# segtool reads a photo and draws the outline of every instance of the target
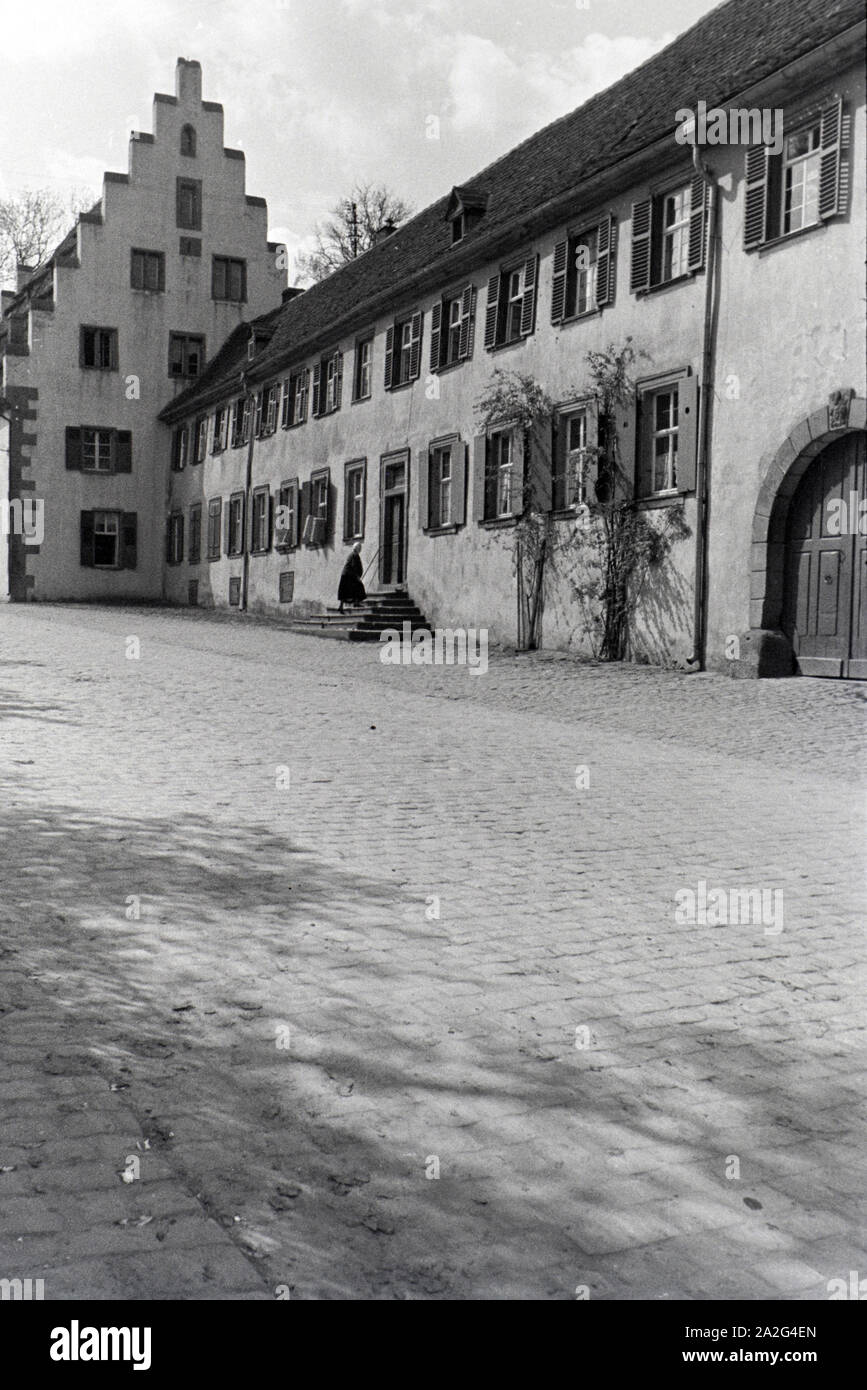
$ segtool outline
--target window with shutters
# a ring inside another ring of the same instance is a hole
[[[214,255],[212,259],[212,299],[223,301],[242,302],[246,301],[246,260]]]
[[[207,417],[202,416],[197,419],[195,423],[195,438],[193,456],[193,461],[196,465],[204,462],[207,454],[208,422]]]
[[[362,539],[364,535],[365,523],[365,494],[366,464],[364,460],[350,462],[345,465],[344,509],[344,541],[350,542]]]
[[[307,417],[307,409],[309,385],[309,369],[303,368],[291,374],[283,384],[282,410],[281,421],[283,428],[290,428],[304,423]]]
[[[337,350],[322,357],[314,366],[312,376],[312,413],[314,417],[320,417],[337,411],[341,404],[342,389],[343,353]]]
[[[430,528],[435,529],[452,525],[452,445],[443,445],[432,448],[429,457],[429,508]]]
[[[170,514],[167,531],[167,564],[176,565],[183,563],[184,553],[184,517],[182,512],[175,511]]]
[[[190,379],[200,376],[204,363],[204,352],[205,340],[202,336],[179,333],[169,333],[168,376],[174,378],[185,378]]]
[[[695,376],[685,373],[672,373],[651,382],[638,384],[638,427],[636,481],[636,496],[641,499],[663,498],[694,490],[697,434],[697,385]]]
[[[848,204],[850,118],[839,98],[793,120],[785,134],[781,153],[775,154],[767,145],[756,145],[747,150],[745,159],[744,224],[744,247],[748,250],[806,231],[846,212]]]
[[[423,315],[419,312],[398,319],[388,328],[386,337],[385,372],[385,389],[394,389],[404,386],[417,379],[421,368],[421,344]]]
[[[355,347],[353,382],[353,402],[370,398],[372,391],[372,377],[373,335],[371,334],[357,340]]]
[[[193,504],[189,510],[189,545],[188,564],[193,565],[199,564],[201,560],[201,531],[202,509],[201,504]]]
[[[249,439],[251,408],[250,399],[247,395],[235,400],[232,405],[231,444],[234,449],[248,444]]]
[[[228,407],[221,407],[216,410],[214,418],[214,429],[212,447],[212,454],[218,454],[224,452],[228,446],[229,417],[230,412]]]
[[[131,287],[137,290],[161,292],[165,290],[165,260],[164,253],[160,252],[136,249],[131,250]]]
[[[473,353],[476,297],[476,290],[471,284],[450,293],[432,307],[431,323],[430,370],[436,372],[471,358]]]
[[[534,331],[538,273],[538,257],[534,255],[520,264],[507,267],[491,278],[488,285],[485,327],[485,347],[490,350],[517,342],[530,335]]]
[[[551,493],[551,505],[554,510],[563,510],[581,505],[590,500],[589,487],[593,456],[588,450],[596,443],[591,436],[591,422],[594,417],[594,407],[589,404],[559,410],[557,420],[556,445],[552,455],[554,462]]]
[[[522,482],[517,464],[518,440],[518,429],[513,427],[494,431],[488,435],[486,453],[484,485],[484,519],[493,520],[515,516],[521,510],[516,497]]]
[[[85,368],[107,371],[118,369],[118,331],[114,328],[107,328],[82,326],[80,332],[80,365]]]
[[[298,543],[298,505],[299,487],[297,478],[282,483],[278,491],[277,504],[275,519],[275,548],[282,551],[295,548]]]
[[[227,517],[226,552],[229,556],[243,555],[244,547],[244,493],[235,493],[230,496],[228,506]]]
[[[252,495],[251,510],[251,550],[255,553],[263,553],[270,549],[270,489],[266,486],[255,488]]]
[[[172,453],[171,464],[173,471],[181,471],[186,467],[189,461],[190,447],[190,430],[188,425],[182,425],[175,429],[172,439]]]
[[[176,196],[176,222],[178,227],[187,230],[202,230],[202,185],[201,180],[186,179],[178,177],[177,181]]]
[[[221,559],[222,498],[209,499],[208,511],[207,557],[209,561]]]
[[[325,544],[328,532],[329,506],[330,469],[323,469],[311,474],[309,489],[309,515],[305,518],[304,531],[304,539],[306,544],[312,547],[317,547]]]
[[[82,471],[111,472],[113,467],[113,445],[114,431],[110,430],[83,427],[81,431]]]
[[[615,257],[617,224],[612,215],[606,215],[597,224],[570,234],[554,247],[551,316],[552,323],[566,322],[598,310],[613,301],[615,282]]]
[[[630,287],[635,293],[643,293],[679,280],[704,268],[706,244],[707,187],[702,175],[695,175],[691,179],[634,203],[632,209],[632,233]]]
[[[121,514],[116,512],[97,511],[92,514],[93,518],[93,556],[92,563],[94,567],[109,568],[117,568],[119,564],[119,547]]]
[[[259,433],[263,436],[268,436],[276,430],[277,422],[278,400],[279,386],[275,383],[265,388],[262,394],[262,413],[261,426]]]

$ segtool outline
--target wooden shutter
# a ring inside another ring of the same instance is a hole
[[[341,350],[336,353],[336,374],[335,397],[335,409],[339,409],[342,401],[343,375],[343,354]]]
[[[114,468],[116,473],[130,473],[132,469],[132,435],[130,431],[124,430],[117,430],[115,440],[115,451]]]
[[[499,301],[501,289],[501,274],[497,273],[489,280],[487,294],[484,346],[488,350],[492,349],[496,344],[499,309]]]
[[[526,434],[528,482],[532,508],[540,512],[549,512],[552,506],[552,457],[545,436],[551,433],[541,428],[532,428]]]
[[[842,153],[848,144],[850,118],[844,115],[842,101],[838,100],[822,110],[820,129],[821,156],[820,161],[819,196],[819,215],[822,219],[846,212],[848,200],[848,158]]]
[[[468,462],[469,446],[461,441],[456,441],[452,449],[452,520],[454,525],[464,525],[466,521],[467,466]]]
[[[318,417],[321,413],[321,378],[322,372],[321,363],[317,363],[313,368],[312,387],[312,400],[311,411],[313,417]]]
[[[615,219],[611,214],[601,219],[597,227],[597,259],[595,296],[597,308],[609,303],[614,299],[617,226]]]
[[[568,249],[568,239],[557,243],[554,249],[551,312],[551,323],[556,324],[561,322],[565,315]]]
[[[418,471],[419,516],[418,525],[421,530],[426,530],[430,524],[429,499],[429,484],[430,470],[433,454],[433,450],[429,449],[420,453]]]
[[[303,537],[305,533],[305,529],[307,521],[310,516],[311,500],[311,485],[309,479],[300,485],[298,503],[298,536]]]
[[[473,516],[476,521],[481,521],[485,519],[485,479],[487,455],[487,437],[484,433],[475,437],[473,441]]]
[[[614,406],[607,422],[607,429],[616,433],[620,467],[630,488],[634,489],[636,474],[636,401],[634,396],[628,401]],[[614,440],[609,440],[609,447],[613,446]]]
[[[431,312],[430,366],[430,372],[435,372],[440,368],[441,344],[441,330],[443,305],[441,300],[437,300],[433,306]]]
[[[419,312],[412,316],[411,327],[410,364],[409,379],[414,380],[420,375],[421,349],[423,314]]]
[[[118,335],[117,330],[110,330],[109,337],[109,366],[111,370],[118,370],[119,361],[118,358]]]
[[[691,179],[690,190],[690,209],[688,255],[688,271],[698,271],[703,269],[705,263],[707,194],[707,184],[702,174],[697,174]]]
[[[632,203],[632,234],[630,280],[630,289],[638,294],[650,288],[651,264],[652,201],[649,197]]]
[[[525,477],[528,476],[527,465],[528,444],[527,432],[520,428],[516,428],[514,432],[510,496],[510,511],[513,516],[518,517],[523,515],[525,508],[525,497],[524,493]]]
[[[694,491],[696,484],[696,472],[698,405],[697,377],[691,373],[678,382],[678,451],[676,484],[679,490]]]
[[[67,470],[81,471],[82,465],[81,427],[66,427],[65,436],[65,465]]]
[[[534,255],[525,262],[523,273],[523,284],[524,288],[521,319],[521,336],[531,335],[534,329],[539,257]]]
[[[459,356],[461,360],[466,360],[472,357],[474,345],[476,290],[471,284],[464,289],[462,297],[462,309],[459,342]]]
[[[391,389],[393,370],[394,340],[395,331],[393,325],[387,329],[386,337],[385,356],[384,379],[384,385],[386,390]]]
[[[94,511],[81,511],[80,518],[80,562],[82,566],[93,567],[94,533]]]
[[[766,145],[757,145],[748,149],[745,157],[744,248],[748,249],[760,245],[765,238],[768,164]]]

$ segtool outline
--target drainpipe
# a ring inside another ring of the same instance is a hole
[[[718,260],[717,220],[718,216],[718,186],[711,171],[699,158],[697,144],[693,142],[692,153],[694,168],[704,179],[708,189],[708,239],[698,427],[698,442],[696,466],[696,546],[693,653],[686,661],[692,672],[705,670],[706,646],[706,603],[710,458],[710,419],[714,372],[714,324],[716,304],[714,286]]]
[[[249,388],[246,372],[242,372],[241,379],[246,398],[249,404],[249,430],[244,497],[243,533],[242,542],[242,578],[239,611],[247,611],[247,605],[250,558],[248,541],[250,533],[251,517],[250,511],[253,469],[253,459],[255,436],[255,392]]]

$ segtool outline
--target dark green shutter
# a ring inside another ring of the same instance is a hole
[[[432,450],[419,451],[418,470],[418,490],[419,504],[418,524],[420,529],[425,530],[430,526],[429,493],[429,484]]]
[[[81,511],[80,516],[80,562],[82,566],[93,567],[94,551],[94,511]]]
[[[638,294],[650,288],[651,279],[652,199],[646,198],[632,203],[632,234],[630,280],[630,289]]]
[[[430,372],[437,372],[441,364],[441,330],[443,306],[442,301],[438,299],[433,306],[431,312],[430,366]]]
[[[466,517],[466,500],[468,445],[460,441],[456,441],[452,449],[452,520],[455,525],[465,525]]]
[[[386,338],[385,354],[384,377],[384,385],[386,390],[390,389],[392,384],[393,368],[394,338],[394,326],[392,325],[387,329]]]
[[[419,376],[420,371],[423,315],[420,311],[412,315],[411,324],[410,362],[409,379],[414,380]]]
[[[848,161],[843,154],[844,147],[848,144],[848,118],[844,117],[842,101],[838,100],[822,110],[821,114],[820,137],[821,150],[819,188],[819,215],[822,219],[846,212],[848,197]]]
[[[568,240],[563,240],[556,245],[554,250],[551,311],[551,323],[556,324],[561,322],[565,315],[565,305],[567,276]]]
[[[690,190],[690,209],[688,255],[688,270],[694,272],[703,269],[705,261],[707,192],[707,184],[702,174],[697,174],[691,179]]]
[[[491,277],[488,284],[485,327],[484,347],[490,351],[496,344],[499,309],[499,301],[501,285],[501,275],[498,273]]]
[[[487,440],[485,433],[474,437],[473,444],[473,516],[476,521],[485,520]]]
[[[466,360],[472,357],[474,344],[475,309],[476,295],[475,286],[470,285],[465,288],[462,297],[462,308],[459,341],[459,356],[461,360]]]
[[[132,433],[127,430],[120,430],[116,432],[115,445],[115,460],[114,467],[116,473],[130,473],[132,469]]]
[[[312,387],[312,403],[311,410],[313,417],[318,417],[321,413],[321,380],[322,372],[321,363],[317,363],[313,368]]]
[[[597,229],[597,260],[595,297],[597,308],[609,303],[614,299],[615,281],[615,264],[617,225],[614,216],[610,215],[600,220]]]
[[[746,250],[760,245],[765,239],[768,167],[767,162],[767,148],[763,145],[757,145],[748,149],[745,156],[744,233],[743,245]]]
[[[524,289],[521,318],[521,336],[529,336],[533,332],[535,321],[535,309],[537,292],[538,270],[539,257],[535,254],[524,263],[523,280]]]
[[[698,419],[698,400],[697,379],[695,375],[691,374],[678,382],[678,449],[676,485],[679,490],[694,491],[696,484],[697,431]]]
[[[81,431],[80,427],[66,427],[65,436],[65,462],[67,470],[81,471],[82,466],[82,456]]]

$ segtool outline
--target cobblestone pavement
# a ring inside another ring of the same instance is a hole
[[[175,611],[30,606],[0,610],[0,755],[3,879],[0,913],[0,1278],[44,1278],[46,1298],[371,1298],[824,1299],[829,1280],[867,1271],[859,1117],[865,1086],[863,983],[863,685],[820,681],[750,682],[492,653],[490,669],[383,667],[377,648],[314,640],[262,623]],[[677,920],[678,892],[764,888],[769,912],[761,920],[729,925]]]

